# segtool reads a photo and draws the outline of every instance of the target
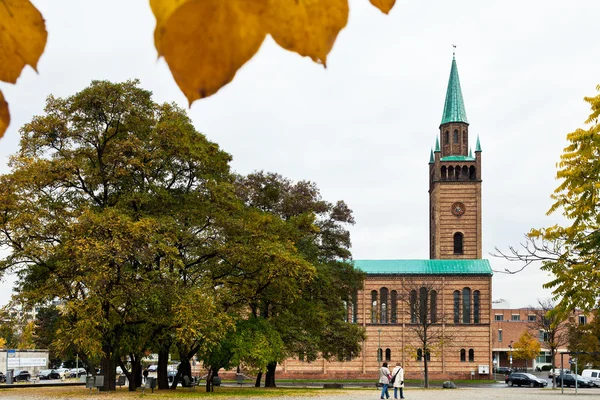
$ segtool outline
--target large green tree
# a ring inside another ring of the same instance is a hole
[[[67,322],[57,335],[64,348],[71,343],[90,357],[99,356],[107,390],[114,389],[116,361],[133,351],[129,337],[131,332],[156,318],[162,285],[172,284],[179,288],[205,288],[201,273],[195,268],[213,255],[217,221],[225,215],[230,183],[229,156],[195,130],[184,111],[171,104],[158,104],[152,101],[151,93],[138,87],[137,80],[118,84],[95,80],[89,87],[68,98],[48,97],[44,115],[35,117],[21,129],[21,149],[10,159],[11,173],[0,177],[0,245],[10,247],[12,252],[0,262],[0,271],[12,270],[19,274],[21,297],[32,303],[40,303],[57,298],[63,302],[63,312]],[[186,295],[174,300],[171,311],[192,306],[198,318],[186,318],[186,327],[178,326],[180,335],[199,336],[208,319],[218,323],[211,313],[212,298],[208,296],[197,309]],[[168,320],[164,326],[174,327]]]
[[[585,101],[590,104],[591,113],[586,121],[587,129],[578,129],[566,135],[569,145],[565,148],[558,166],[557,179],[562,181],[552,195],[554,202],[547,214],[561,212],[568,222],[541,229],[534,229],[528,234],[524,249],[512,248],[509,254],[498,252],[509,260],[521,261],[526,265],[538,261],[542,262],[542,269],[551,273],[554,277],[543,286],[551,289],[557,304],[557,312],[567,312],[577,308],[590,310],[598,306],[600,295],[600,276],[597,272],[600,268],[600,180],[600,93],[594,97],[584,97]],[[600,84],[596,89],[600,91]]]

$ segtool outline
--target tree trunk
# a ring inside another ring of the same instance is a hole
[[[255,382],[255,387],[260,387],[261,383],[262,375],[262,371],[260,371],[257,375]]]
[[[277,364],[276,360],[275,362],[270,362],[267,366],[267,372],[265,378],[265,387],[276,387],[275,380],[275,372]]]
[[[188,386],[183,378],[185,376],[187,376],[191,382],[192,376],[190,359],[186,353],[180,353],[180,363],[178,367],[177,373],[173,380],[173,382],[171,385],[171,389],[176,389],[179,381],[181,381],[183,387],[188,387]]]
[[[429,388],[428,366],[426,354],[423,355],[424,359],[424,386],[425,388]]]
[[[112,357],[112,350],[109,345],[104,345],[103,350],[105,355],[102,357],[100,365],[101,367],[101,373],[104,377],[104,385],[99,389],[102,391],[114,391],[116,388],[116,361]]]
[[[211,366],[208,370],[206,381],[206,392],[213,392],[214,390],[213,381],[214,371],[212,367]]]
[[[158,362],[157,371],[158,389],[169,389],[168,376],[168,366],[169,350],[171,346],[170,342],[164,344],[159,348],[158,355]]]

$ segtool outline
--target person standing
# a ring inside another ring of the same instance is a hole
[[[400,393],[400,399],[404,399],[403,391],[404,383],[404,371],[400,363],[397,363],[395,367],[392,372],[393,385],[394,389],[394,399],[398,399],[398,388]]]
[[[149,374],[149,372],[147,368],[146,367],[143,371],[143,376],[144,380],[143,378],[144,383],[146,382]]]
[[[379,382],[383,385],[380,399],[389,399],[390,395],[389,394],[388,388],[390,381],[391,376],[390,371],[389,371],[387,362],[384,362],[381,367],[379,373]]]

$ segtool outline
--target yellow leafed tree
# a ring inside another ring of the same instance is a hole
[[[283,48],[297,53],[325,66],[327,57],[340,31],[346,26],[349,12],[348,0],[148,0],[157,22],[154,34],[155,45],[159,55],[164,57],[176,82],[190,103],[213,94],[233,79],[238,69],[255,55],[268,33]],[[15,83],[25,65],[29,65],[35,69],[46,44],[47,34],[43,17],[29,0],[0,0],[0,80]],[[11,122],[8,105],[0,91],[0,139]],[[371,0],[369,1],[387,15],[397,0]]]

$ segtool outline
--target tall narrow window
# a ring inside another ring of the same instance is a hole
[[[459,142],[459,134],[458,130],[454,130],[453,135],[453,142],[454,144],[458,144]]]
[[[463,254],[463,234],[459,232],[458,232],[454,234],[454,254]]]
[[[441,178],[442,180],[446,180],[447,178],[447,170],[446,166],[442,166],[441,169]]]
[[[463,131],[462,138],[462,143],[466,145],[468,141],[467,139],[467,135],[466,131]]]
[[[498,332],[498,342],[502,342],[503,337],[503,333],[502,335],[503,332],[502,329],[499,329]]]
[[[380,319],[381,323],[388,323],[388,317],[387,319],[388,309],[388,289],[386,288],[381,288],[380,291],[380,300],[381,304],[380,313]]]
[[[382,348],[378,348],[378,353],[377,358],[378,356],[378,362],[381,362],[383,358]]]
[[[419,292],[419,323],[423,324],[427,322],[428,312],[428,293],[427,288],[423,287],[421,287]]]
[[[473,349],[469,349],[469,362],[474,362],[474,351]]]
[[[372,297],[371,301],[372,303],[372,314],[371,319],[373,324],[377,323],[378,322],[377,315],[377,299],[378,295],[377,291],[374,290],[370,293],[372,294],[371,298]]]
[[[397,293],[394,289],[391,292],[390,309],[391,307],[391,323],[394,324],[398,322],[397,319]]]
[[[460,352],[460,361],[462,362],[466,362],[466,353],[465,349],[461,349]]]
[[[458,290],[454,291],[454,323],[457,324],[460,322],[460,293]]]
[[[387,348],[385,351],[385,361],[391,361],[391,349]]]
[[[464,288],[462,293],[463,297],[463,318],[462,322],[466,324],[470,323],[471,321],[471,292],[470,288]]]
[[[358,300],[358,293],[359,292],[355,291],[352,296],[353,311],[352,316],[352,321],[353,323],[357,323],[358,321],[358,306],[357,308]]]
[[[449,144],[449,133],[447,130],[444,134],[444,143],[445,145]]]
[[[422,359],[423,353],[421,348],[418,348],[417,351],[416,361],[422,361]]]
[[[480,293],[477,289],[473,293],[473,322],[476,323],[480,323]]]
[[[430,293],[430,319],[431,323],[436,323],[437,321],[437,292],[433,289]]]
[[[342,301],[343,305],[343,307],[346,312],[344,316],[344,322],[348,322],[348,317],[349,311],[348,306],[348,302],[344,301]]]
[[[413,324],[417,322],[417,295],[416,290],[411,290],[410,295],[410,305],[411,323],[414,323]]]

